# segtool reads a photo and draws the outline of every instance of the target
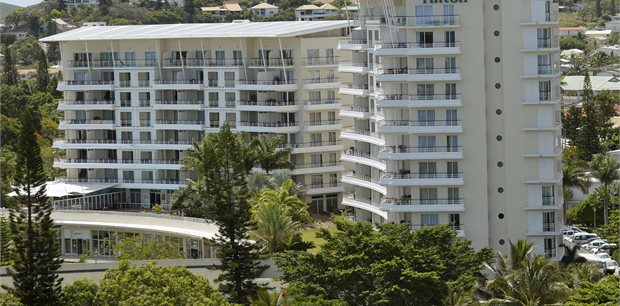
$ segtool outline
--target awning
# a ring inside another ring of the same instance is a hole
[[[52,181],[46,183],[46,196],[51,197],[58,198],[68,196],[76,195],[76,196],[89,194],[95,192],[114,187],[119,184],[115,183],[69,183],[58,181]],[[8,196],[16,196],[16,192],[11,192]]]

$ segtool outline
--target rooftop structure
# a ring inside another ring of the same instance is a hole
[[[320,20],[324,19],[328,17],[334,17],[339,15],[338,8],[328,3],[318,6],[314,5],[310,4],[311,5],[303,5],[295,9],[295,13],[297,21],[313,21]]]
[[[230,14],[231,13],[238,13],[242,12],[242,9],[238,3],[234,1],[225,1],[223,5],[219,6],[207,7],[200,7],[203,12],[211,14],[213,17],[224,18]]]
[[[277,6],[268,3],[262,2],[254,6],[249,9],[255,16],[268,17],[270,17],[278,13],[279,9]]]

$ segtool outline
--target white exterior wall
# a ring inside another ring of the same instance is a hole
[[[383,13],[383,3],[374,1],[360,3],[362,30],[352,32],[351,40],[340,42],[340,49],[352,51],[354,62],[340,65],[340,71],[353,73],[353,84],[341,87],[341,94],[354,96],[353,108],[368,107],[369,114],[343,111],[345,149],[352,147],[361,154],[343,154],[347,171],[343,177],[346,193],[342,204],[353,208],[358,219],[386,222],[409,222],[413,229],[430,224],[452,223],[460,235],[472,240],[476,247],[490,246],[505,253],[509,242],[525,237],[537,244],[537,251],[560,257],[562,206],[559,136],[559,39],[557,3],[545,0],[486,0],[425,4],[423,0],[394,1],[395,16]],[[555,211],[555,224],[543,232],[543,211]],[[554,189],[554,198],[543,203],[543,185]],[[457,148],[447,148],[447,136],[458,136]],[[420,32],[432,32],[433,41],[422,44]],[[445,84],[455,84],[456,92],[446,97]],[[420,142],[434,135],[435,143],[432,149]],[[418,65],[423,58],[433,62],[433,69]],[[544,239],[554,239],[554,248],[544,249]],[[417,87],[422,84],[435,88],[432,95]],[[447,110],[456,111],[457,119],[449,122]],[[458,163],[458,171],[447,173],[449,164]],[[446,32],[454,31],[454,42],[446,41]],[[427,166],[436,168],[434,175],[423,174]],[[454,58],[455,66],[448,70],[446,58]],[[434,111],[432,123],[422,120]],[[538,37],[541,31],[547,31],[548,36]],[[429,16],[415,15],[425,10]],[[456,188],[459,196],[449,196]]]

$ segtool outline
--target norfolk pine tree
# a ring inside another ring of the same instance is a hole
[[[39,52],[37,67],[36,79],[37,83],[37,91],[42,92],[48,92],[49,79],[48,64],[47,57],[45,51],[41,48]]]
[[[17,85],[19,77],[19,75],[13,59],[11,50],[8,44],[2,44],[2,53],[4,56],[2,67],[2,75],[1,84],[6,85],[11,85],[9,86]]]
[[[219,227],[219,232],[215,239],[221,247],[221,264],[215,267],[224,271],[218,278],[220,291],[228,295],[232,303],[248,304],[248,298],[256,294],[258,286],[255,282],[265,268],[259,264],[260,255],[257,247],[249,238],[248,231],[254,228],[251,216],[250,194],[247,186],[244,150],[244,143],[242,137],[231,132],[229,125],[225,124],[218,133],[209,134],[200,144],[196,143],[189,151],[184,162],[185,168],[194,168],[200,177],[198,189],[205,206],[206,218],[216,223]]]
[[[46,180],[36,134],[30,109],[25,109],[20,116],[21,128],[17,141],[17,153],[18,159],[15,180],[15,191],[17,195],[17,203],[9,209],[10,226],[14,247],[13,266],[7,269],[8,274],[13,278],[13,287],[2,286],[21,300],[22,304],[35,306],[42,305],[59,305],[61,297],[61,280],[56,273],[62,263],[56,229],[51,218],[52,206],[46,195]]]

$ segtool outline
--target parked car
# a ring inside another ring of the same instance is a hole
[[[617,268],[618,270],[618,263],[614,260],[610,260],[612,259],[604,261],[604,265],[603,267],[604,273],[609,274],[615,274],[616,270]]]
[[[611,259],[608,253],[602,252],[597,252],[599,253],[595,253],[600,259],[604,261],[609,259],[609,260]]]
[[[589,250],[593,248],[599,248],[603,245],[607,243],[606,242],[600,239],[596,239],[591,241],[583,247]]]
[[[573,244],[575,244],[580,245],[591,240],[599,238],[598,235],[590,233],[577,233],[567,239]]]

